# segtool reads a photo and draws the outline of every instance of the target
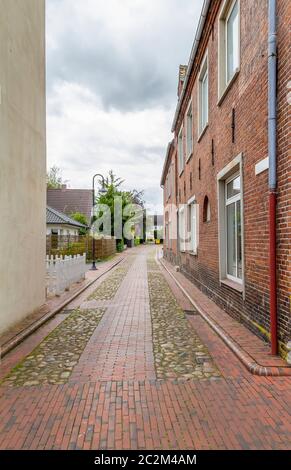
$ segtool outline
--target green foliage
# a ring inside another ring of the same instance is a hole
[[[106,205],[110,208],[111,214],[111,235],[114,236],[114,200],[117,196],[121,198],[122,212],[122,229],[125,223],[131,218],[131,215],[124,215],[124,209],[127,205],[132,204],[139,204],[143,208],[144,206],[143,191],[131,190],[133,191],[124,191],[120,189],[121,185],[125,182],[120,178],[116,177],[116,176],[111,169],[108,176],[105,179],[105,187],[107,192],[104,194],[99,194],[96,199],[96,204],[102,204]],[[99,217],[102,217],[102,212],[100,212]],[[102,185],[102,180],[98,182]]]
[[[117,252],[120,253],[124,251],[124,242],[123,240],[119,240],[117,243]]]
[[[83,214],[79,212],[75,212],[77,213],[72,213],[70,216],[72,219],[84,225],[88,226],[88,222],[87,217]],[[86,235],[87,231],[88,233],[88,228],[80,228],[79,230],[79,234],[82,235]]]
[[[50,189],[60,189],[65,182],[65,181],[62,180],[61,171],[61,169],[56,166],[52,166],[47,173],[47,188]]]
[[[140,238],[138,237],[137,236],[134,240],[134,244],[135,246],[139,246],[140,244]]]

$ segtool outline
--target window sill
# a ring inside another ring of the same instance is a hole
[[[207,123],[204,128],[201,132],[198,138],[197,142],[199,143],[203,137],[207,130],[209,126],[209,123]]]
[[[193,251],[189,251],[188,253],[190,256],[197,257],[198,254],[196,250],[195,252]]]
[[[240,69],[237,69],[232,78],[229,82],[225,87],[217,103],[217,106],[221,106],[225,98],[235,81],[238,75],[239,75]]]
[[[192,151],[187,158],[186,163],[188,163],[191,159],[193,155],[193,151]]]
[[[221,284],[233,289],[240,293],[243,293],[243,285],[237,282],[233,281],[229,279],[221,279],[220,282]]]

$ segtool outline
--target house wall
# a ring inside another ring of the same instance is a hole
[[[75,228],[69,226],[63,225],[51,224],[47,224],[46,229],[46,234],[51,236],[52,230],[57,230],[59,235],[67,236],[68,234],[74,236],[78,236],[79,234],[79,230]]]
[[[35,310],[45,302],[45,267],[46,199],[45,195],[46,175],[45,125],[45,0],[0,0],[0,162],[0,209],[1,219],[0,242],[1,249],[0,280],[0,333]]]
[[[268,156],[267,108],[268,76],[268,0],[240,1],[241,51],[240,71],[222,102],[218,106],[218,12],[222,2],[218,0],[213,0],[198,51],[188,90],[175,131],[175,144],[177,148],[177,136],[191,97],[193,104],[193,117],[194,151],[181,176],[177,176],[177,203],[186,203],[194,194],[199,205],[199,244],[197,256],[164,246],[165,257],[181,267],[182,271],[204,292],[231,315],[248,326],[252,331],[268,340],[270,328],[269,293],[269,260],[268,171],[255,175],[255,165]],[[280,350],[284,356],[284,346],[291,337],[290,298],[290,122],[290,108],[287,99],[290,64],[290,47],[288,50],[288,21],[291,4],[288,0],[278,0],[279,55],[278,158],[278,292],[278,318]],[[243,195],[244,280],[243,293],[221,283],[219,273],[219,234],[217,174],[239,154],[242,159]],[[207,49],[209,60],[209,125],[202,137],[198,140],[198,83],[197,72]],[[211,222],[203,222],[203,204],[205,196],[209,198],[211,209]],[[235,109],[235,139],[232,143],[232,109]],[[190,173],[192,173],[193,187],[190,191]],[[212,139],[215,147],[212,155]]]
[[[174,143],[173,143],[170,148],[167,165],[165,171],[165,179],[163,187],[164,189],[163,195],[164,211],[164,252],[168,259],[174,262],[176,261],[178,244],[177,239],[176,213],[177,203],[177,154]]]

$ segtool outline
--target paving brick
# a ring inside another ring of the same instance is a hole
[[[129,255],[135,258],[130,271],[123,282],[123,288],[115,295],[127,297],[122,299],[121,306],[128,301],[128,309],[113,307],[108,313],[109,321],[99,325],[81,358],[82,366],[73,380],[61,385],[46,385],[31,387],[0,387],[0,449],[193,449],[291,449],[291,379],[287,377],[259,377],[251,375],[237,358],[200,316],[191,317],[189,328],[194,327],[201,340],[205,344],[222,375],[218,379],[182,381],[156,380],[153,367],[149,305],[145,270],[147,254],[154,248],[142,247]],[[116,357],[123,362],[117,375],[115,367]],[[94,358],[87,365],[88,351]],[[100,354],[100,348],[106,348],[107,354]],[[146,359],[140,363],[140,350]],[[122,367],[133,361],[133,367]],[[138,326],[138,340],[134,340]],[[117,334],[119,328],[124,338]]]

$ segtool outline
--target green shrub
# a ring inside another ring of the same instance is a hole
[[[117,243],[117,252],[120,253],[124,251],[124,242],[123,240],[119,240]]]

